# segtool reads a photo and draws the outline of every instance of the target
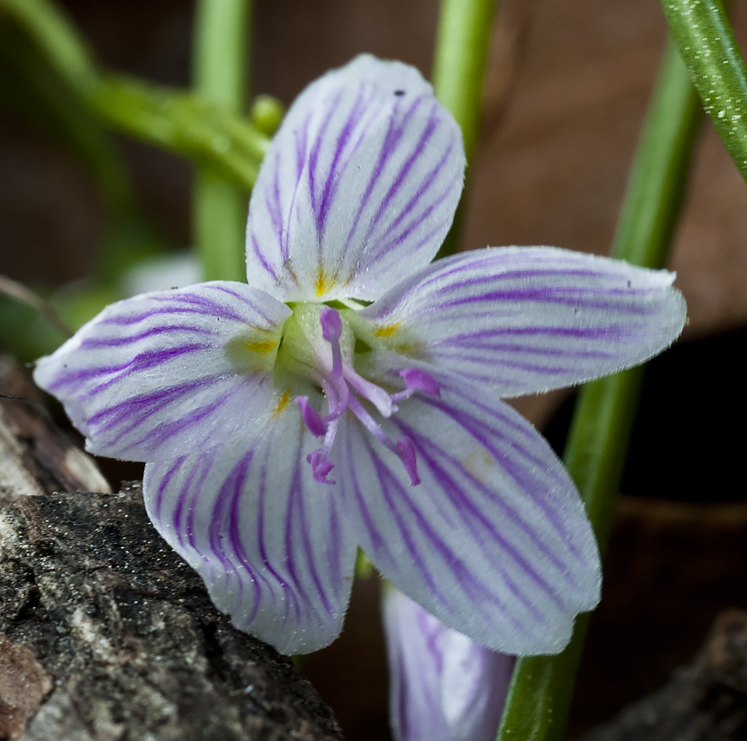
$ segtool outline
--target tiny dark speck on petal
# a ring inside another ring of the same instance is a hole
[[[401,96],[405,95],[405,91],[401,89],[399,89],[394,91],[394,95],[397,96]]]
[[[627,286],[629,289],[632,285],[632,283],[629,279],[627,282]]]

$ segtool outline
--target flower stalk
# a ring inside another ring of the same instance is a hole
[[[199,0],[196,9],[194,49],[194,90],[205,99],[238,116],[244,112],[248,87],[252,5],[251,0]],[[208,167],[200,169],[196,175],[193,194],[193,239],[203,266],[204,280],[244,280],[245,273],[244,254],[244,237],[248,198],[245,190]]]
[[[673,43],[668,41],[661,70],[632,167],[613,245],[613,256],[653,269],[664,265],[681,205],[695,137],[700,119],[697,97],[689,79],[687,70]],[[563,459],[578,487],[603,552],[611,529],[614,508],[643,375],[642,366],[585,385],[580,394]],[[577,669],[589,620],[589,613],[577,617],[573,640],[560,655],[545,657],[524,657],[518,659],[498,735],[499,741],[524,738],[536,741],[559,741],[564,738]]]
[[[452,227],[439,252],[438,257],[444,257],[455,252],[458,245],[459,230],[464,204],[469,192],[470,166],[478,138],[482,105],[482,89],[489,48],[493,17],[497,6],[497,0],[442,0],[434,55],[433,82],[438,98],[452,114],[461,128],[468,167],[466,173],[467,180],[464,193]]]
[[[460,126],[463,135],[467,162],[471,161],[479,132],[483,78],[486,67],[493,16],[497,4],[497,0],[442,0],[434,59],[433,82],[438,98],[450,111]]]
[[[113,213],[121,213],[133,208],[134,197],[126,168],[118,150],[108,134],[81,104],[77,96],[71,93],[68,85],[60,84],[59,74],[54,70],[25,32],[12,24],[2,23],[0,27],[0,64],[3,68],[4,83],[11,82],[13,88],[9,96],[12,105],[67,146],[79,157],[96,179],[107,207]]]

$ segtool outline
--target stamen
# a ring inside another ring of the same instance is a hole
[[[359,375],[353,369],[346,369],[345,374],[345,379],[353,388],[356,392],[373,404],[382,416],[386,418],[390,417],[393,411],[392,398],[388,393],[378,386],[368,381]]]
[[[426,372],[416,368],[405,369],[399,372],[407,387],[404,391],[390,395],[383,389],[359,375],[352,367],[343,367],[340,340],[345,327],[338,311],[323,305],[319,314],[323,340],[330,343],[332,355],[332,368],[330,373],[325,367],[322,389],[327,400],[328,412],[324,418],[310,406],[306,396],[296,397],[304,422],[311,433],[318,437],[325,436],[322,447],[309,454],[307,460],[311,466],[314,479],[318,483],[335,484],[326,477],[335,468],[329,457],[341,416],[349,408],[367,430],[401,460],[413,486],[419,484],[421,480],[417,471],[417,457],[413,441],[406,436],[394,443],[361,403],[356,394],[370,402],[384,418],[388,418],[398,410],[396,402],[403,401],[419,391],[432,396],[440,396],[439,384]]]
[[[414,368],[407,368],[398,373],[404,380],[407,387],[405,390],[391,395],[391,399],[395,403],[403,401],[409,398],[419,390],[431,396],[440,396],[440,388],[437,382],[427,372]]]
[[[320,437],[326,434],[327,430],[327,425],[320,415],[309,405],[307,396],[298,396],[294,399],[300,408],[304,422],[311,433],[316,437]]]
[[[417,472],[417,460],[413,442],[410,438],[404,437],[395,443],[391,440],[355,397],[351,396],[349,407],[366,429],[378,440],[399,457],[403,464],[413,486],[419,484],[421,480]]]
[[[338,311],[325,305],[321,307],[320,320],[322,327],[323,337],[327,342],[339,341],[343,331],[343,323]]]
[[[414,368],[408,368],[400,371],[399,375],[403,378],[408,389],[419,390],[431,396],[440,397],[440,389],[439,385],[432,376],[422,369]]]
[[[320,448],[307,455],[307,462],[310,463],[314,480],[319,483],[332,485],[337,482],[326,479],[328,475],[334,467],[334,466],[324,454],[323,449]]]
[[[323,306],[320,315],[320,321],[322,328],[322,335],[325,340],[330,343],[332,352],[332,370],[331,374],[333,378],[339,378],[342,374],[342,358],[340,345],[339,341],[341,337],[343,329],[343,323],[338,311],[328,306]]]

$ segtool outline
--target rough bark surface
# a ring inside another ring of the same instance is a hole
[[[213,607],[200,578],[154,531],[145,512],[139,482],[118,493],[51,493],[62,484],[79,488],[86,482],[103,480],[93,461],[81,451],[71,453],[72,445],[42,412],[16,401],[0,411],[0,741],[277,741],[288,739],[307,741],[343,739],[333,715],[310,684],[299,675],[290,660],[259,641],[233,628],[225,617]],[[12,385],[23,381],[3,363],[0,374],[0,392],[28,396],[32,389]]]
[[[19,496],[37,495],[62,490],[111,492],[111,488],[91,457],[78,448],[52,421],[42,405],[40,392],[24,374],[12,356],[0,354],[0,415],[0,506]]]
[[[656,693],[643,699],[624,710],[617,719],[596,729],[584,737],[584,741],[735,741],[747,739],[747,612],[733,610],[721,615],[716,622],[708,639],[693,663],[676,671],[667,685]]]

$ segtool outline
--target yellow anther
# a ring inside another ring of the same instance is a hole
[[[330,290],[334,286],[335,282],[334,278],[331,278],[325,275],[323,268],[320,265],[315,283],[315,289],[317,297],[320,298]]]
[[[245,348],[252,352],[264,354],[272,352],[276,347],[278,343],[271,341],[265,341],[251,342],[252,341],[245,343]]]
[[[393,324],[381,327],[373,331],[374,336],[380,338],[384,338],[389,337],[394,334],[401,324],[398,322]]]
[[[291,394],[290,390],[286,390],[273,411],[273,416],[277,417],[290,405]]]

